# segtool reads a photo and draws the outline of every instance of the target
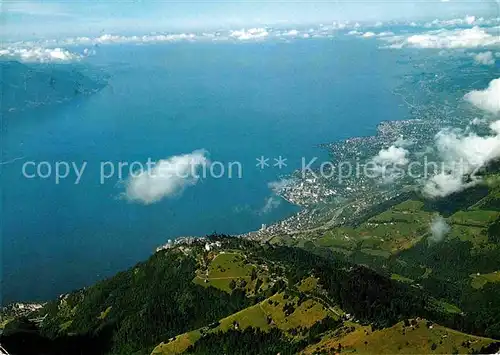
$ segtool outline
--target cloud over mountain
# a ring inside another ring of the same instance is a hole
[[[483,110],[496,114],[500,113],[500,77],[491,81],[486,89],[482,90],[475,90],[466,94],[464,98],[475,106]]]
[[[471,28],[443,29],[412,35],[406,37],[402,36],[387,37],[387,41],[390,43],[389,47],[394,48],[412,47],[419,48],[449,49],[462,48],[477,48],[491,46],[495,46],[500,44],[500,37],[494,33],[493,34],[487,29],[476,26]]]
[[[38,62],[42,63],[53,62],[68,62],[80,60],[83,56],[81,55],[62,48],[44,48],[40,47],[24,48],[9,47],[0,49],[0,58],[4,57],[8,59],[16,59],[22,62]]]
[[[381,149],[377,155],[372,159],[375,164],[383,166],[392,165],[403,165],[408,164],[409,161],[407,156],[408,152],[406,149],[395,145],[393,145],[386,149]]]
[[[450,230],[450,226],[447,224],[445,219],[441,216],[436,216],[432,221],[430,227],[431,236],[427,239],[431,243],[437,243],[442,241],[446,235]]]
[[[422,192],[429,197],[444,197],[453,193],[461,191],[476,184],[480,179],[474,174],[479,170],[500,157],[500,119],[490,124],[491,135],[480,136],[473,132],[445,129],[437,134],[435,140],[438,153],[442,160],[443,170],[436,175],[427,180]],[[500,79],[495,79],[490,84],[488,88],[482,91],[474,91],[466,95],[465,98],[480,108],[490,112],[496,113],[500,112],[499,92],[500,86]]]
[[[402,171],[398,170],[409,163],[409,159],[408,157],[409,151],[401,146],[398,145],[405,141],[401,137],[397,142],[392,145],[388,148],[380,150],[376,156],[371,159],[370,163],[374,164],[374,172],[380,176],[384,182],[388,182],[392,181],[398,177],[398,175]]]

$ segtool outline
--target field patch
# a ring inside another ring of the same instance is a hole
[[[153,351],[151,355],[171,355],[180,354],[184,352],[192,345],[201,337],[201,333],[197,330],[191,332],[182,334],[177,336],[168,343],[162,343],[157,346]]]
[[[207,287],[211,286],[230,293],[235,288],[242,288],[251,291],[255,288],[258,276],[256,271],[256,267],[248,262],[245,257],[245,256],[239,253],[220,253],[213,258],[209,264],[206,270],[197,272],[197,274],[193,282],[202,286]]]
[[[493,223],[500,216],[500,212],[496,211],[480,210],[471,210],[467,211],[459,211],[452,215],[449,219],[450,222],[454,224],[459,224],[468,226],[485,227]]]
[[[470,275],[471,279],[471,286],[476,289],[481,289],[485,285],[490,282],[494,283],[496,282],[500,282],[500,271],[496,271],[491,273],[485,274],[476,274]]]

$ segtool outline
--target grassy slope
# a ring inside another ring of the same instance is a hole
[[[500,245],[491,234],[496,234],[497,230],[492,231],[492,225],[500,223],[500,189],[496,186],[490,186],[488,194],[478,200],[461,201],[459,208],[453,210],[450,206],[454,202],[408,200],[391,207],[377,215],[372,217],[355,227],[343,226],[326,232],[313,242],[318,246],[323,247],[346,256],[349,260],[371,266],[402,281],[417,283],[430,277],[449,281],[453,280],[468,283],[469,275],[482,274],[489,274],[500,269],[495,263],[494,256],[500,254]],[[439,213],[444,215],[450,228],[449,232],[440,243],[429,242],[431,220]],[[436,268],[437,264],[433,259],[441,258],[441,265],[448,265],[448,270]],[[480,280],[473,285],[481,285]],[[444,249],[449,251],[444,255]],[[467,191],[463,193],[467,198]],[[452,275],[454,268],[456,273]]]
[[[440,252],[430,257],[430,249],[426,240],[430,223],[437,209],[421,201],[411,200],[400,203],[354,227],[343,227],[330,230],[315,241],[317,245],[352,256],[352,260],[359,262],[361,254],[363,263],[369,265],[372,260],[381,260],[379,271],[386,269],[392,279],[418,288],[423,281],[436,277],[450,282],[450,274],[457,272],[467,284],[479,290],[485,285],[498,281],[494,269],[489,271],[473,263],[454,266],[447,260],[464,256],[449,248],[447,244],[466,246],[466,262],[469,255],[477,256],[479,261],[483,252],[499,251],[500,247],[491,242],[489,234],[490,226],[498,221],[500,213],[492,209],[499,199],[496,191],[464,209],[455,210],[445,215],[452,229],[440,246],[447,251],[445,260],[436,259]],[[283,305],[292,300],[285,300],[280,292],[255,305],[241,310],[220,320],[220,325],[212,329],[205,327],[178,335],[175,339],[157,346],[154,353],[159,354],[180,353],[201,337],[203,332],[226,331],[233,328],[236,322],[241,330],[250,326],[264,330],[277,328],[286,332],[299,326],[308,327],[328,315],[333,317],[344,312],[324,305],[316,299],[308,299],[287,316],[283,312]],[[279,279],[271,270],[275,265],[261,265],[253,260],[248,260],[245,251],[230,249],[222,252],[208,252],[199,260],[195,271],[185,278],[208,289],[216,288],[230,295],[234,287],[244,291],[248,296],[261,295]],[[369,332],[367,327],[355,326],[355,331],[340,338],[325,337],[324,342],[346,342],[360,352],[368,352],[368,348],[363,348],[365,339],[361,345],[354,340],[362,333],[377,345],[372,352],[385,351],[396,352],[430,352],[426,347],[418,339],[428,338],[444,344],[437,343],[438,349],[454,350],[461,334],[447,329],[450,334],[443,334],[436,331],[444,328],[437,326],[432,329],[421,327],[407,332],[403,338],[400,329],[396,326],[375,332]],[[61,321],[57,325],[60,331],[65,332],[75,328],[73,321],[75,308],[65,307],[63,299],[58,305],[58,315]],[[123,309],[106,300],[100,310],[93,310],[96,325],[110,318],[116,320],[116,312]],[[321,287],[315,277],[307,277],[298,286],[298,290],[307,293]],[[143,268],[137,268],[132,275],[126,275],[138,280],[143,278]],[[437,265],[446,265],[448,274],[444,275]],[[443,302],[456,312],[461,311],[450,303]],[[391,341],[376,341],[384,336]],[[103,299],[111,297],[106,293],[102,295]],[[197,300],[186,300],[186,305]],[[436,334],[448,337],[438,339]],[[392,270],[393,266],[398,266],[397,270]],[[475,272],[482,272],[479,277]]]
[[[471,275],[471,286],[476,289],[480,289],[484,287],[487,283],[496,283],[500,282],[500,271],[496,271],[491,273],[485,274],[475,274]]]
[[[423,203],[419,201],[408,200],[389,209],[369,219],[357,227],[340,227],[327,232],[317,242],[320,246],[329,247],[336,251],[340,251],[351,255],[356,249],[366,254],[380,256],[386,258],[398,251],[408,249],[415,245],[428,231],[428,226],[432,218],[432,212],[422,211]]]
[[[489,176],[481,189],[487,190],[480,195],[475,192],[465,191],[451,198],[446,198],[439,200],[424,200],[415,196],[411,199],[395,205],[355,226],[343,226],[329,230],[315,240],[316,244],[348,255],[352,255],[358,252],[387,258],[414,247],[429,234],[429,226],[435,215],[440,214],[447,217],[447,222],[452,228],[449,237],[471,242],[477,250],[499,247],[488,240],[487,228],[500,219],[500,180]]]
[[[248,284],[247,290],[250,291],[254,285],[251,279],[252,272],[256,267],[246,262],[245,255],[239,252],[226,252],[215,255],[211,261],[207,270],[202,271],[198,271],[196,276],[193,282],[204,287],[214,287],[223,291],[231,292],[230,284],[232,280],[239,281],[243,280]]]
[[[298,306],[298,297],[289,297],[285,299],[285,295],[281,292],[270,297],[259,303],[220,320],[216,327],[210,328],[206,327],[188,332],[177,336],[168,342],[162,343],[155,348],[152,354],[159,355],[183,353],[192,345],[205,334],[223,332],[233,329],[241,330],[252,327],[267,331],[273,328],[281,330],[289,336],[291,341],[295,339],[300,339],[300,332],[294,336],[289,335],[291,329],[309,329],[314,323],[327,317],[337,319],[345,314],[337,307],[331,308],[312,298],[307,299]],[[454,336],[461,333],[447,329],[450,339],[446,341],[435,337],[445,335],[440,331],[447,328],[434,325],[433,330],[425,327],[419,327],[407,332],[404,343],[396,325],[370,335],[374,341],[380,337],[386,341],[377,340],[385,344],[387,351],[412,353],[419,352],[426,352],[421,339],[425,338],[437,341],[439,346],[452,350],[460,339],[460,344],[468,338]],[[212,255],[207,266],[196,272],[208,279],[215,278],[227,281],[240,279],[246,277],[255,269],[259,278],[273,277],[260,266],[245,261],[245,256],[238,252],[224,253]],[[363,351],[364,342],[360,345],[354,344],[354,339],[367,335],[369,327],[364,327],[352,322],[355,327],[355,332],[335,338],[326,335],[321,344],[338,347],[338,342],[347,341],[353,343],[352,347]],[[297,290],[307,294],[313,293],[321,289],[320,281],[316,277],[308,276],[297,283]],[[287,303],[293,304],[297,308],[290,314],[286,315],[283,310],[283,306]],[[225,285],[210,282],[211,286],[230,292]],[[393,279],[406,283],[412,281],[398,275],[393,275]],[[491,340],[481,342],[477,342],[478,348],[488,344]],[[385,349],[380,344],[374,353]],[[192,281],[198,283],[201,276]],[[306,351],[311,351],[314,347],[309,347]]]
[[[389,328],[373,331],[370,326],[363,326],[353,323],[345,324],[344,331],[339,334],[328,334],[317,344],[311,345],[304,350],[303,354],[311,354],[323,352],[329,354],[338,350],[340,343],[344,352],[355,352],[361,354],[438,354],[467,353],[471,350],[477,350],[495,341],[491,339],[473,336],[434,324],[428,328],[426,320],[418,320],[414,325],[406,326],[401,322]],[[352,331],[347,329],[351,327]]]
[[[283,293],[279,293],[253,306],[247,308],[221,320],[218,326],[207,331],[214,333],[227,331],[231,329],[238,329],[242,330],[251,327],[260,329],[266,331],[272,328],[276,328],[286,332],[296,328],[308,329],[317,322],[322,320],[329,316],[337,319],[337,315],[333,313],[320,303],[312,299],[305,300],[299,307],[297,297],[290,297],[286,299]],[[199,339],[204,331],[200,329],[179,335],[167,343],[162,343],[153,350],[152,355],[180,354]],[[296,307],[294,312],[287,316],[283,311],[283,306],[287,303],[293,303]],[[296,336],[290,336],[290,341],[301,338],[300,333]]]

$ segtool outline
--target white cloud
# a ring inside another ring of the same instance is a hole
[[[489,33],[486,29],[475,26],[476,27],[465,29],[457,29],[449,30],[443,29],[435,31],[430,31],[425,33],[412,35],[407,37],[395,36],[390,37],[388,36],[386,40],[391,43],[389,47],[394,48],[412,47],[419,48],[453,49],[458,48],[474,48],[490,46],[496,46],[500,45],[500,36]]]
[[[1,47],[12,46],[19,48],[29,48],[40,47],[44,48],[53,47],[63,47],[76,45],[115,44],[125,43],[130,44],[156,43],[186,41],[223,41],[238,40],[243,41],[300,38],[330,38],[334,36],[338,30],[356,30],[349,33],[367,37],[389,37],[394,33],[387,31],[376,34],[373,32],[365,32],[361,31],[361,25],[347,22],[337,23],[335,22],[331,25],[320,25],[306,29],[290,29],[266,27],[260,27],[245,29],[227,29],[210,32],[196,33],[173,33],[157,32],[139,35],[126,35],[112,34],[108,33],[97,36],[80,36],[51,39],[41,39],[30,41],[11,42],[9,45],[6,41],[0,45]]]
[[[471,122],[472,125],[481,125],[488,122],[486,119],[481,119],[477,117],[475,117]]]
[[[475,106],[483,110],[496,114],[500,113],[500,77],[491,81],[486,89],[482,90],[475,90],[466,94],[464,98]]]
[[[380,150],[377,156],[376,156],[371,160],[376,164],[381,166],[396,165],[406,165],[409,161],[407,156],[408,152],[406,149],[393,145],[388,148]]]
[[[265,204],[264,205],[259,212],[259,214],[267,214],[271,212],[277,208],[281,205],[281,198],[280,198],[277,196],[271,196],[265,200]]]
[[[481,180],[474,174],[480,169],[484,167],[492,161],[500,158],[500,120],[490,124],[490,128],[494,134],[487,136],[480,136],[470,132],[466,134],[461,131],[456,131],[444,130],[436,135],[436,146],[439,154],[443,161],[443,170],[426,181],[423,190],[424,195],[432,198],[439,197],[444,197],[457,192],[461,191],[477,184]]]
[[[248,30],[244,29],[236,31],[231,31],[230,36],[239,40],[243,40],[260,39],[269,36],[269,32],[264,28],[252,28]]]
[[[0,57],[6,57],[10,59],[14,59],[19,60],[23,62],[39,62],[43,63],[50,62],[67,62],[76,61],[80,60],[83,56],[79,54],[71,52],[65,49],[61,48],[43,48],[39,47],[29,48],[19,48],[9,47],[4,49],[0,49]]]
[[[475,169],[482,167],[492,159],[500,155],[500,136],[497,134],[493,136],[479,136],[474,133],[463,135],[459,132],[453,131],[442,131],[436,135],[436,145],[441,157],[447,162],[460,162],[466,165],[465,170],[466,173],[470,172]]]
[[[279,194],[284,189],[293,185],[296,181],[293,179],[281,179],[281,180],[269,182],[268,187],[274,192],[272,193]]]
[[[61,48],[52,48],[62,46],[67,47],[77,45],[86,45],[121,44],[125,43],[130,44],[155,43],[162,42],[191,41],[198,39],[208,39],[213,40],[214,38],[209,36],[210,34],[197,35],[188,33],[181,33],[179,34],[158,34],[136,35],[128,36],[108,34],[104,34],[97,37],[87,37],[83,36],[77,37],[71,37],[59,39],[46,39],[34,41],[23,41],[11,43],[1,43],[1,50],[7,50],[11,52],[30,51],[44,51],[57,50]]]
[[[445,197],[457,192],[463,191],[464,190],[475,185],[479,181],[473,180],[469,182],[466,182],[464,177],[456,173],[450,173],[442,172],[437,174],[432,177],[426,182],[422,191],[424,195],[430,198],[434,198]]]
[[[402,136],[400,136],[394,143],[393,145],[397,147],[401,147],[404,148],[409,147],[415,144],[415,141],[411,139],[406,139]]]
[[[299,33],[300,32],[294,29],[292,30],[291,30],[287,32],[286,32],[282,35],[287,36],[297,36]]]
[[[296,181],[293,179],[281,179],[281,180],[269,182],[268,187],[272,192],[271,196],[265,199],[264,205],[257,213],[262,215],[269,213],[280,206],[282,201],[280,195],[285,189],[293,186]]]
[[[386,149],[381,149],[376,156],[371,159],[371,163],[373,163],[374,172],[378,174],[382,179],[383,182],[385,183],[393,181],[398,178],[401,172],[399,169],[410,162],[407,156],[409,152],[405,149],[394,144]]]
[[[389,31],[384,31],[379,33],[371,32],[373,31],[361,32],[356,30],[352,30],[352,31],[347,32],[347,35],[354,36],[362,37],[363,38],[382,37],[387,37],[396,35],[393,32]]]
[[[444,238],[450,231],[450,226],[447,224],[445,219],[441,216],[436,216],[432,221],[430,227],[431,236],[428,239],[429,243],[437,243],[441,242]]]
[[[388,31],[384,31],[379,33],[378,32],[377,37],[384,37],[393,36],[395,35],[394,32]]]
[[[495,59],[493,53],[490,51],[485,52],[479,53],[474,56],[474,60],[477,64],[486,65],[494,65],[495,63]]]
[[[474,16],[469,16],[469,15],[465,17],[465,22],[470,25],[474,24],[476,20],[476,17]]]
[[[126,189],[125,196],[128,200],[145,204],[150,204],[155,203],[167,197],[177,196],[183,192],[185,188],[195,185],[198,181],[200,177],[199,172],[200,168],[207,167],[210,163],[207,157],[207,152],[203,150],[196,150],[189,154],[174,156],[167,159],[158,161],[151,169],[147,170],[131,175],[126,184]]]
[[[153,34],[138,36],[126,36],[106,34],[100,36],[92,39],[85,37],[79,37],[72,39],[68,39],[67,42],[73,41],[76,43],[85,43],[89,41],[93,44],[120,43],[138,43],[161,42],[170,42],[182,40],[192,40],[196,38],[196,35],[192,34],[181,33],[179,34]]]
[[[477,18],[471,15],[468,15],[462,18],[446,19],[436,19],[430,22],[425,23],[423,26],[427,28],[436,27],[449,27],[462,26],[483,25],[491,25],[498,22],[498,19],[493,18],[487,19],[482,18]]]

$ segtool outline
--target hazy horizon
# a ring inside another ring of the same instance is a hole
[[[139,33],[157,31],[196,31],[270,25],[306,25],[315,23],[339,21],[368,21],[419,20],[441,18],[455,18],[470,15],[490,17],[500,16],[498,0],[459,1],[455,0],[437,0],[417,1],[413,0],[391,1],[307,1],[190,1],[186,2],[172,1],[113,2],[79,1],[65,3],[53,1],[4,1],[0,2],[1,9],[2,37],[10,39],[72,35],[90,35],[109,32],[114,33]]]

